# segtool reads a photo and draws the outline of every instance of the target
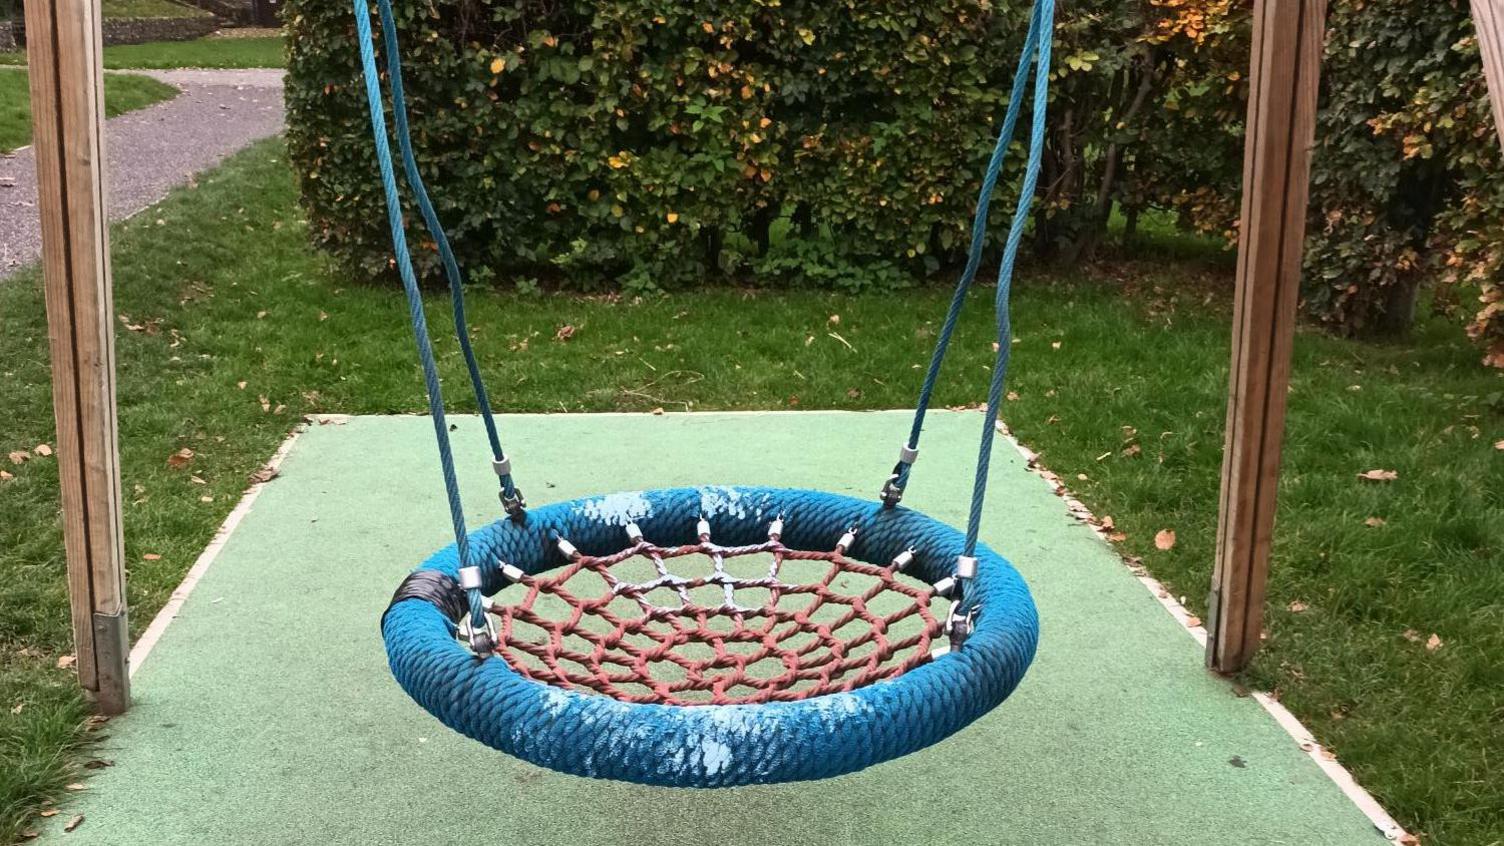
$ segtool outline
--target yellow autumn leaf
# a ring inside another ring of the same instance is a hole
[[[500,57],[495,57],[490,64],[490,70],[492,74],[501,74],[505,68],[505,61]]]
[[[679,215],[674,212],[669,212],[666,216],[667,222],[671,224],[677,223],[679,219]]]

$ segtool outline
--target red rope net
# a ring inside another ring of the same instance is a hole
[[[625,702],[690,705],[754,703],[795,700],[854,689],[901,674],[927,661],[943,626],[931,607],[935,593],[927,583],[902,575],[899,566],[880,567],[845,557],[849,536],[832,551],[795,550],[783,546],[775,532],[765,544],[721,548],[702,533],[700,544],[664,548],[647,542],[630,526],[630,547],[609,556],[588,556],[561,545],[573,555],[570,564],[539,576],[525,576],[498,595],[490,612],[500,619],[497,653],[525,677],[563,688],[603,694]]]

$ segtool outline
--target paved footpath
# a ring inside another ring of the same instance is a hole
[[[173,188],[254,141],[279,133],[284,127],[281,69],[142,71],[179,88],[184,92],[172,100],[111,119],[106,124],[109,217],[113,220],[129,217],[163,198]],[[8,155],[0,154],[0,280],[37,259],[40,252],[40,231],[36,208],[36,176],[33,150],[29,147]]]

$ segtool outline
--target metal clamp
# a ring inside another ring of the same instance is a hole
[[[696,536],[703,542],[708,542],[711,534],[711,528],[708,520],[703,516],[698,519],[696,526]]]
[[[462,567],[458,571],[460,589],[467,591],[481,589],[483,585],[483,580],[481,570],[478,566],[471,565]]]
[[[570,541],[560,536],[555,542],[556,547],[565,558],[572,561],[580,556],[579,550]]]
[[[507,476],[511,475],[511,465],[510,458],[504,455],[501,458],[493,459],[492,464],[493,469],[498,476]]]
[[[856,536],[856,527],[850,528],[841,536],[836,545],[836,552],[842,554],[849,550],[854,543]]]
[[[769,540],[776,542],[780,540],[784,529],[784,521],[781,515],[772,521],[769,526],[768,533]]]
[[[916,552],[911,548],[900,553],[891,561],[890,566],[895,572],[901,572],[914,562]]]
[[[527,574],[521,568],[503,561],[498,561],[502,575],[511,583],[515,584],[523,581]]]
[[[634,522],[628,522],[624,528],[630,543],[635,546],[644,542],[644,534],[640,527]]]

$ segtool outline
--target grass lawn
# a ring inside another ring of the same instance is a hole
[[[1427,323],[1410,344],[1368,345],[1305,332],[1298,337],[1267,644],[1245,681],[1275,691],[1403,822],[1437,844],[1489,844],[1504,840],[1504,664],[1504,450],[1504,374],[1483,370],[1454,327]],[[340,277],[312,252],[281,147],[275,140],[258,145],[118,230],[114,240],[123,485],[133,627],[138,634],[224,519],[255,470],[306,412],[396,413],[420,410],[424,401],[400,293]],[[1016,297],[1019,337],[1007,420],[1099,515],[1112,515],[1123,547],[1202,611],[1214,542],[1229,329],[1226,274],[1159,261],[1022,279]],[[475,291],[470,308],[480,354],[500,406],[507,411],[905,407],[911,402],[948,293],[929,289],[878,297],[723,290],[632,300]],[[71,673],[56,667],[70,647],[54,460],[33,450],[53,440],[44,316],[37,275],[30,271],[1,284],[0,460],[13,449],[29,455],[0,490],[0,840],[14,835],[73,779],[82,710]],[[968,404],[983,396],[991,354],[988,292],[979,293],[963,323],[937,403]],[[453,398],[462,400],[462,368],[455,343],[438,350]],[[1356,474],[1372,469],[1397,470],[1395,482],[1366,482]],[[1160,529],[1174,529],[1179,543],[1163,552],[1152,541]],[[167,458],[185,447],[195,452],[188,468],[169,467]],[[434,297],[433,322],[442,328],[445,307]],[[567,342],[555,339],[564,324],[577,329]]]
[[[0,69],[0,153],[30,144],[32,139],[30,97],[27,76],[23,71]],[[105,81],[105,109],[108,116],[112,117],[142,108],[174,97],[180,92],[174,87],[146,77],[130,75],[107,75]]]
[[[213,14],[206,10],[169,0],[101,0],[103,16],[107,18],[166,18],[203,17]]]
[[[280,36],[248,37],[250,38],[209,36],[204,38],[187,41],[150,42],[142,44],[106,46],[104,50],[103,64],[106,69],[237,68],[279,68],[285,66],[284,41]],[[0,52],[0,65],[24,65],[26,60],[24,51]]]

